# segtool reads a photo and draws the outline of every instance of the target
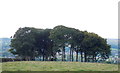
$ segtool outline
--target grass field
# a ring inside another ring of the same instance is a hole
[[[47,61],[43,62],[39,61],[21,61],[17,62],[4,62],[2,65],[2,70],[5,71],[117,71],[118,69],[118,65],[110,64],[95,63],[88,63],[74,62],[56,62],[52,61],[54,62],[50,61],[49,62]]]

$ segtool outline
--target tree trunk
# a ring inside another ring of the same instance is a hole
[[[87,62],[87,54],[85,52],[84,55],[85,62]]]
[[[78,62],[78,49],[76,52],[76,62]]]
[[[93,59],[92,57],[93,62],[95,62],[95,55],[93,55]]]
[[[95,57],[95,62],[97,62],[96,55]]]
[[[43,62],[45,58],[44,54],[43,53]]]
[[[64,62],[65,60],[65,56],[66,58],[65,53],[65,47],[64,50]]]
[[[65,46],[63,46],[62,53],[62,61],[65,61]]]
[[[72,50],[72,62],[73,60],[73,48]]]
[[[63,62],[64,60],[64,53],[63,52],[64,52],[62,48],[62,60]]]
[[[83,53],[82,55],[83,52],[81,50],[81,62],[83,62]]]
[[[72,52],[70,47],[70,62],[71,60],[71,54]]]

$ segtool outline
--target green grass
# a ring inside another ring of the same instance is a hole
[[[46,62],[40,61],[21,61],[17,62],[4,62],[2,65],[2,70],[5,71],[117,71],[118,69],[118,65],[110,64],[95,63],[88,63],[74,62],[60,62],[44,61]]]

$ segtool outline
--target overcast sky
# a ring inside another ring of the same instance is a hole
[[[55,26],[60,25],[64,25],[70,27],[76,28],[82,30],[86,30],[90,32],[93,32],[103,37],[104,38],[118,38],[118,1],[120,0],[1,0],[0,3],[0,38],[4,37],[8,37],[13,36],[16,31],[19,27],[26,27],[45,28],[52,28]]]

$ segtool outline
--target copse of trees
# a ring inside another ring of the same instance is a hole
[[[27,27],[21,28],[18,29],[14,35],[11,41],[11,47],[10,52],[17,56],[18,57],[22,59],[30,60],[34,60],[36,58],[40,58],[43,60],[41,61],[57,60],[57,54],[61,55],[62,58],[61,61],[66,61],[65,47],[69,47],[70,49],[69,55],[69,59],[70,61],[74,61],[74,56],[76,55],[76,60],[77,62],[79,58],[81,60],[81,62],[97,62],[99,60],[103,61],[109,58],[110,52],[111,54],[110,45],[108,45],[106,39],[105,39],[94,33],[92,33],[85,31],[81,31],[77,29],[63,26],[64,25],[60,25],[58,26],[57,26],[52,29],[39,29]],[[80,53],[80,58],[78,56]],[[74,54],[75,52],[76,54]]]
[[[108,58],[109,58],[110,52],[111,54],[110,45],[107,44],[107,40],[101,37],[94,33],[89,33],[85,31],[84,34],[85,37],[84,38],[81,44],[82,52],[83,50],[84,54],[85,62],[89,62],[90,61],[95,62],[99,60],[99,59],[104,60]],[[104,56],[103,54],[104,52]]]
[[[51,29],[44,29],[46,30],[42,29],[39,29],[27,27],[23,28],[19,28],[13,37],[11,41],[11,45],[10,45],[11,47],[10,52],[22,59],[30,60],[34,60],[36,56],[37,57],[41,57],[42,56],[43,58],[43,62],[46,58],[46,61],[50,55],[51,56],[53,53],[52,48],[53,44],[52,46],[52,40],[50,39],[49,38],[50,33]]]
[[[58,47],[56,49],[60,50],[61,53],[62,51],[62,61],[65,61],[65,47],[70,45],[71,46],[70,49],[70,60],[74,61],[73,60],[73,51],[77,52],[77,55],[76,55],[78,58],[78,53],[79,45],[82,39],[83,39],[83,35],[82,32],[81,32],[78,30],[73,28],[69,28],[61,25],[59,26],[57,26],[54,28],[53,29],[51,32],[50,38],[54,41],[54,45],[56,45],[53,47]],[[77,62],[77,59],[76,60]]]

